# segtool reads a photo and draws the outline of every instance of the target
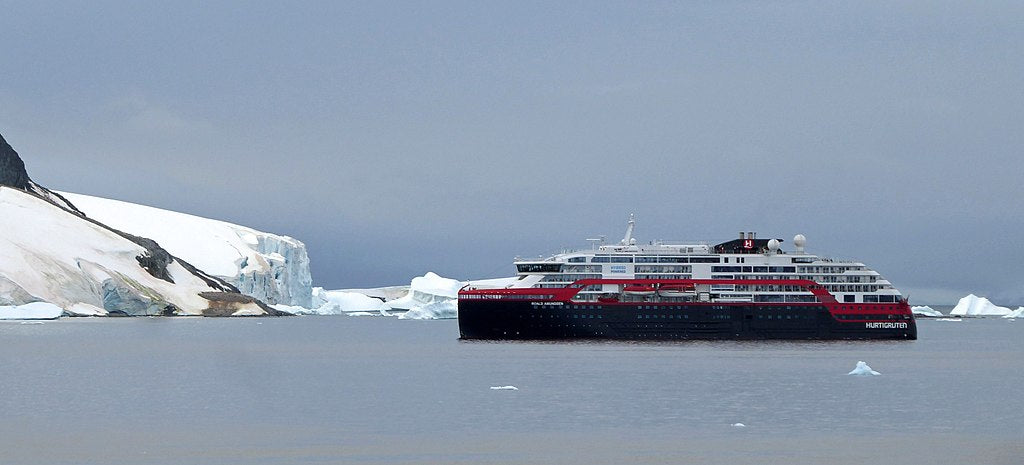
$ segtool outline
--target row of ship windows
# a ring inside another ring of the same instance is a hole
[[[699,257],[657,256],[630,256],[612,255],[606,256],[598,255],[590,258],[589,263],[723,263],[719,257]],[[781,267],[773,266],[772,272],[775,272],[774,268],[785,268],[785,271],[780,270],[779,272],[791,272],[825,274],[840,274],[849,271],[862,271],[867,269],[863,266],[801,266],[797,267],[789,266]],[[756,268],[751,272],[768,272],[761,266],[745,266],[739,267],[733,266],[719,266],[713,268],[722,268],[721,272],[750,272],[750,268]],[[572,257],[566,260],[570,263],[588,263],[588,257]],[[728,257],[725,257],[724,263],[728,263]],[[740,268],[744,270],[734,270]]]
[[[909,317],[905,315],[887,314],[838,314],[840,315],[835,315],[836,319],[843,320],[877,320],[896,319],[894,320],[903,319],[909,319]]]
[[[695,311],[699,309],[690,306],[670,305],[642,305],[636,307],[636,311],[649,311],[658,310],[662,311],[675,310],[688,310]],[[557,308],[568,311],[576,311],[580,310],[601,311],[605,308],[600,305],[568,305]],[[709,310],[723,311],[735,308],[734,306],[713,305],[711,306],[703,306],[699,310]],[[783,310],[790,311],[808,308],[797,306],[781,306],[774,308],[777,310]],[[740,309],[751,311],[749,307]]]
[[[572,282],[584,279],[600,279],[602,275],[598,274],[563,274],[559,275],[550,275],[544,276],[541,280],[541,282]]]
[[[554,295],[534,294],[460,294],[459,298],[465,300],[549,300],[554,298]]]
[[[790,266],[712,266],[712,272],[718,272],[739,273],[744,272],[748,273],[752,272],[757,273],[796,273],[796,267]]]
[[[752,292],[793,292],[806,291],[806,289],[800,286],[776,285],[715,285],[712,290],[721,291]],[[886,289],[892,286],[870,285],[839,285],[825,284],[825,289],[831,292],[856,292],[860,293],[875,292],[881,289]]]
[[[699,256],[691,257],[666,256],[652,257],[639,257],[614,255],[612,256],[595,256],[589,259],[589,263],[720,263],[719,257],[703,257]],[[568,259],[568,263],[587,263],[587,257],[573,257]]]
[[[750,275],[745,274],[733,275],[725,275],[720,274],[716,275],[712,275],[712,279],[727,279],[750,280],[796,280],[796,279],[813,281],[821,283],[854,283],[867,282],[872,283],[877,281],[878,276],[840,276],[818,275]]]

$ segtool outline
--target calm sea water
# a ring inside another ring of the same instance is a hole
[[[297,317],[270,319],[135,318],[131,319],[65,319],[38,324],[0,323],[0,462],[7,464],[162,464],[365,463],[369,464],[482,463],[506,464],[753,463],[1020,464],[1024,459],[1024,321],[969,319],[958,322],[919,320],[920,340],[907,342],[498,343],[458,341],[457,321],[405,321],[389,318]],[[868,378],[846,375],[861,359],[883,375]],[[514,384],[518,392],[489,389]]]

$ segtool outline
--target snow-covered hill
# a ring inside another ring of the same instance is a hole
[[[17,306],[34,302],[49,302],[66,310],[76,308],[101,308],[108,312],[130,315],[241,315],[274,314],[278,312],[250,298],[233,292],[230,286],[176,259],[144,239],[129,237],[54,203],[35,193],[0,185],[0,216],[4,225],[0,239],[0,306]]]
[[[84,195],[60,192],[67,199],[88,216],[114,228],[136,235],[151,238],[172,254],[185,260],[206,272],[223,279],[237,288],[244,294],[254,297],[272,305],[278,304],[311,308],[312,289],[308,255],[304,243],[290,237],[271,234],[229,223],[137,204]]]

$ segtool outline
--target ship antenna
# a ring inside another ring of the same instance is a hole
[[[634,214],[631,213],[625,235],[620,244],[623,245],[630,245],[635,224],[635,219]]]

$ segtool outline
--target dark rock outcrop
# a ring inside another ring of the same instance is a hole
[[[17,153],[0,134],[0,185],[4,185],[27,191],[30,189],[30,179],[28,175],[23,162]]]
[[[203,316],[212,317],[220,317],[231,316],[237,311],[245,307],[254,305],[265,312],[267,316],[285,316],[291,314],[277,310],[254,298],[240,293],[216,292],[201,292],[199,295],[210,302],[210,308],[203,311]]]

